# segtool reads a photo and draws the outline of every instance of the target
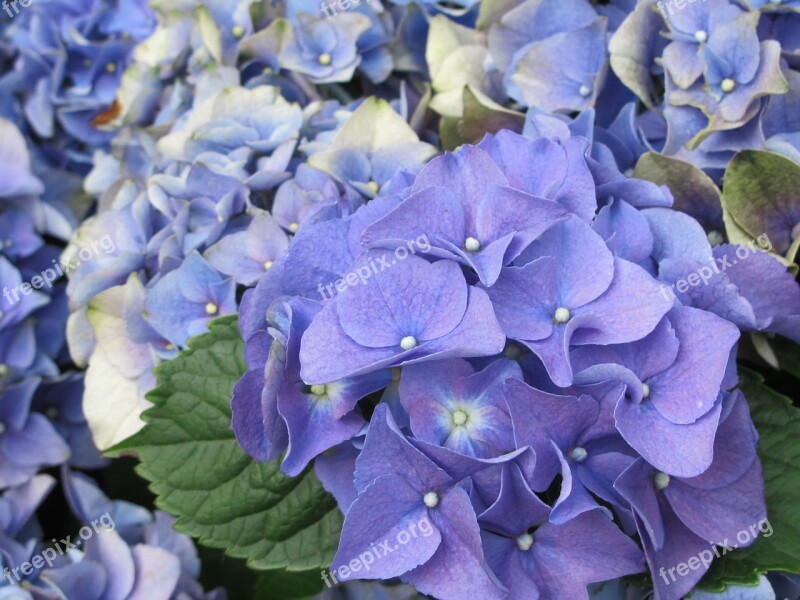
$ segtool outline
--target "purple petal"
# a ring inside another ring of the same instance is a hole
[[[426,341],[441,337],[453,331],[464,315],[467,305],[468,292],[459,265],[449,261],[441,261],[432,264],[416,256],[409,256],[406,260],[399,262],[389,270],[379,272],[374,278],[363,285],[347,290],[337,298],[337,313],[343,330],[353,341],[368,348],[384,348],[392,346],[399,348],[401,340],[407,336],[413,336],[418,341]]]
[[[430,459],[408,442],[397,426],[386,404],[380,404],[375,410],[367,434],[363,449],[356,462],[355,481],[357,490],[363,490],[380,476],[390,474],[402,476],[408,481],[414,481],[417,491],[436,489],[446,485],[450,480],[449,476]]]
[[[381,476],[360,492],[345,518],[338,550],[332,562],[331,570],[337,572],[339,579],[348,579],[342,576],[341,566],[351,564],[360,565],[354,572],[353,578],[364,579],[387,579],[403,575],[431,558],[442,542],[442,536],[437,523],[432,527],[429,535],[418,536],[405,544],[400,544],[398,535],[404,531],[407,535],[410,526],[429,520],[429,510],[423,502],[423,495],[400,474],[389,474]],[[383,553],[379,560],[375,560],[374,552]],[[446,495],[441,501],[440,506],[445,504]],[[387,555],[386,547],[392,549]]]
[[[729,542],[733,543],[739,533],[760,522],[766,518],[767,514],[764,496],[764,482],[759,459],[754,459],[749,470],[737,481],[730,485],[716,489],[703,489],[694,487],[681,480],[672,480],[664,492],[677,516],[696,534],[706,540],[717,543]],[[741,539],[736,542],[739,546],[748,545],[756,539],[752,533],[744,543]]]
[[[176,589],[181,573],[181,564],[176,556],[161,548],[139,544],[131,548],[135,564],[136,572],[136,581],[134,587],[126,600],[149,600],[155,597],[169,597]]]
[[[713,407],[718,395],[731,351],[739,337],[739,331],[735,326],[715,315],[693,308],[679,307],[670,312],[669,318],[680,343],[677,359],[670,368],[646,381],[650,388],[650,398],[653,404],[664,417],[673,423],[682,424],[693,423]]]
[[[717,402],[713,409],[692,424],[682,425],[675,424],[664,418],[651,402],[646,400],[640,403],[631,402],[624,399],[619,402],[615,412],[615,416],[618,429],[627,442],[649,462],[657,468],[671,475],[686,477],[693,477],[708,469],[713,459],[713,446],[721,410],[721,403]]]
[[[565,523],[558,525],[548,523],[536,530],[531,550],[536,572],[539,576],[537,583],[543,598],[589,598],[586,588],[587,583],[604,581],[644,571],[645,565],[641,551],[632,539],[622,533],[602,511],[597,510],[584,513]]]
[[[484,558],[477,519],[466,492],[457,487],[442,497],[438,507],[429,511],[432,523],[441,532],[441,543],[433,556],[422,565],[404,576],[403,580],[413,585],[422,593],[445,599],[462,597],[465,581],[469,581],[470,590],[482,599],[493,600],[500,600],[507,597],[501,584],[491,571]]]

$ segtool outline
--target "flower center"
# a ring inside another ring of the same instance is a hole
[[[473,237],[468,237],[465,241],[465,249],[468,251],[466,252],[475,253],[481,250],[481,244],[479,240]]]
[[[649,385],[643,382],[642,387],[642,395],[643,399],[647,399],[650,395],[651,390],[650,389]]]
[[[291,233],[295,233],[297,232],[299,228],[299,224],[297,223],[291,223],[288,228]]]
[[[319,55],[318,60],[319,64],[323,66],[327,66],[331,64],[332,62],[332,56],[328,53],[324,53]]]
[[[400,344],[401,348],[405,351],[411,350],[417,346],[417,339],[413,336],[406,336],[401,340]]]
[[[371,194],[372,194],[376,196],[380,189],[379,185],[376,181],[372,180],[365,185]]]
[[[662,490],[668,487],[670,483],[670,476],[667,474],[659,471],[655,474],[654,479],[654,485],[657,490]]]
[[[505,347],[503,353],[506,359],[515,360],[521,355],[521,349],[516,344],[509,342]]]
[[[110,74],[116,73],[117,69],[117,65],[114,63],[107,63],[105,67],[105,71]]]
[[[736,81],[730,78],[725,78],[721,83],[721,88],[723,92],[728,93],[732,92],[736,88]]]
[[[718,246],[724,242],[724,237],[719,231],[713,230],[707,234],[707,238],[710,244],[714,247]]]
[[[591,96],[592,92],[592,88],[586,85],[582,85],[578,90],[580,95],[585,98]]]
[[[243,37],[245,33],[245,28],[240,25],[235,25],[231,30],[231,32],[234,38],[239,39]]]
[[[468,420],[468,414],[464,410],[458,409],[452,413],[452,418],[454,425],[461,426],[465,425]]]
[[[559,307],[555,312],[554,319],[555,323],[560,324],[564,324],[568,322],[571,317],[569,309],[564,307]]]
[[[704,43],[708,40],[708,35],[706,31],[702,30],[699,30],[695,32],[694,36],[695,40],[699,43]]]
[[[265,271],[268,271],[273,265],[274,264],[273,261],[269,260],[263,263],[263,267]]]
[[[424,504],[429,508],[434,508],[438,506],[439,502],[439,496],[435,491],[430,491],[424,495],[423,500]]]
[[[588,453],[585,448],[581,447],[576,447],[571,451],[570,456],[574,462],[582,462],[587,459]]]
[[[534,541],[532,535],[528,533],[526,533],[519,536],[516,540],[517,546],[522,551],[528,551],[532,546]]]
[[[216,315],[219,311],[219,307],[215,304],[212,302],[210,302],[206,304],[205,309],[206,314],[210,316]]]

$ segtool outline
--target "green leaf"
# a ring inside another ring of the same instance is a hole
[[[800,378],[800,345],[786,338],[777,336],[771,340],[771,346],[778,359],[780,369],[791,374],[796,378]]]
[[[641,156],[636,166],[634,177],[647,180],[659,185],[665,185],[669,187],[675,199],[673,208],[690,215],[702,222],[716,221],[722,216],[721,199],[721,194],[719,189],[710,177],[701,170],[689,163],[652,152],[648,152]]]
[[[442,146],[445,151],[453,151],[461,145],[463,144],[460,134],[458,130],[459,119],[452,117],[442,117],[439,126],[439,133]]]
[[[477,144],[489,133],[493,134],[503,130],[510,130],[522,134],[526,117],[521,113],[506,108],[494,102],[487,96],[467,85],[463,90],[463,117],[443,117],[440,123],[440,135],[444,149],[451,151],[463,144]]]
[[[262,570],[289,568],[293,570],[317,569],[329,565],[337,547],[342,518],[335,501],[323,488],[311,470],[296,479],[281,474],[277,462],[267,463],[254,461],[238,445],[230,426],[231,419],[230,398],[235,383],[246,371],[242,343],[235,317],[226,317],[210,323],[210,332],[189,341],[189,347],[176,358],[159,366],[155,371],[159,386],[147,396],[154,406],[142,415],[147,424],[141,431],[110,450],[111,455],[134,454],[142,461],[136,471],[150,481],[159,507],[177,516],[176,529],[195,537],[207,546],[225,549],[230,556],[247,559],[249,567]]]
[[[525,122],[525,116],[521,113],[505,108],[494,102],[488,97],[476,90],[466,86],[463,93],[464,113],[458,125],[459,133],[466,143],[479,143],[488,132],[493,134],[505,129],[518,133],[522,133]]]
[[[286,571],[268,571],[260,575],[255,587],[254,598],[278,598],[282,600],[310,600],[322,591],[324,586],[320,570],[294,572]]]
[[[758,447],[766,486],[766,498],[769,523],[773,531],[770,536],[761,535],[753,545],[729,553],[714,562],[710,570],[701,583],[703,587],[720,590],[727,585],[755,585],[759,575],[772,571],[800,572],[800,521],[796,518],[800,510],[800,410],[794,407],[789,399],[764,385],[762,377],[754,372],[742,369],[742,380],[740,386],[748,401],[753,421],[760,436]]]
[[[785,255],[797,236],[800,222],[800,166],[782,155],[765,151],[744,151],[736,154],[729,164],[723,182],[723,205],[732,223],[732,229],[740,229],[752,239],[767,233],[772,246],[772,251],[778,255]]]

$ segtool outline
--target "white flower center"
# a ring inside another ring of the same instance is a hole
[[[730,78],[725,78],[721,83],[721,88],[723,92],[728,93],[732,92],[736,88],[736,81]]]
[[[231,30],[231,32],[234,38],[238,39],[244,36],[245,32],[245,28],[240,25],[235,25]]]
[[[291,233],[296,233],[299,229],[299,224],[297,223],[291,223],[288,228]]]
[[[464,410],[458,409],[452,413],[452,419],[454,424],[458,426],[462,426],[467,423],[468,418],[468,414]]]
[[[569,309],[564,307],[560,307],[555,311],[554,320],[557,324],[564,324],[568,322],[571,317]]]
[[[694,36],[695,40],[699,43],[704,43],[708,40],[708,35],[706,31],[702,30],[699,30],[695,32]]]
[[[479,240],[473,237],[468,237],[465,241],[465,248],[468,252],[473,253],[479,252],[481,248],[481,244]]]
[[[588,453],[585,448],[581,447],[575,447],[570,454],[570,457],[576,462],[582,462],[587,459]]]
[[[265,271],[269,270],[273,265],[274,264],[273,261],[269,260],[263,263],[263,267]]]
[[[650,389],[649,385],[643,382],[642,387],[642,395],[644,399],[647,399],[650,395],[651,390]]]
[[[212,302],[210,302],[206,304],[205,309],[206,314],[210,316],[216,315],[219,311],[219,307],[215,304]]]
[[[378,183],[376,181],[372,180],[366,184],[367,189],[369,190],[371,194],[375,195],[379,192],[380,188]]]
[[[586,85],[582,85],[579,89],[579,94],[583,97],[585,98],[591,96],[592,92],[592,88]]]
[[[667,474],[659,471],[655,474],[654,479],[654,485],[657,490],[662,490],[668,487],[670,483],[670,476]]]
[[[528,551],[532,546],[534,541],[532,535],[528,533],[526,533],[519,536],[516,541],[518,548],[522,551]]]
[[[403,351],[407,351],[412,349],[417,346],[417,339],[413,336],[406,336],[401,340],[400,345]]]
[[[320,55],[319,54],[318,60],[319,64],[323,66],[327,66],[331,64],[332,62],[332,56],[328,53],[324,53]]]
[[[431,491],[424,495],[423,500],[424,504],[429,508],[434,508],[438,506],[439,502],[439,495],[435,492]]]
[[[724,239],[723,235],[719,231],[713,230],[707,234],[707,238],[710,244],[714,247],[718,246],[723,243]]]
[[[311,385],[310,388],[311,393],[318,396],[322,396],[326,394],[327,392],[327,386],[325,385]]]

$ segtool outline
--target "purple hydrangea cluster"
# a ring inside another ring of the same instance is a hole
[[[649,571],[658,598],[704,597],[695,590],[711,559],[685,572],[675,567],[750,530],[749,546],[767,517],[755,433],[735,362],[742,331],[800,342],[800,289],[789,270],[763,249],[786,255],[799,235],[794,199],[768,215],[783,237],[758,238],[758,247],[725,243],[723,213],[716,184],[736,151],[769,148],[800,164],[798,3],[746,0],[482,0],[171,1],[36,0],[2,29],[0,111],[27,135],[33,163],[17,130],[1,137],[12,159],[0,166],[0,280],[12,290],[55,261],[70,264],[107,238],[113,247],[68,273],[69,284],[29,295],[0,320],[0,484],[24,518],[9,519],[0,556],[14,565],[38,552],[38,536],[22,527],[53,483],[40,470],[66,463],[77,469],[103,465],[98,453],[139,431],[157,365],[174,358],[215,318],[238,313],[249,369],[233,393],[233,428],[240,445],[257,460],[278,462],[289,477],[313,469],[346,517],[330,577],[402,581],[435,598],[456,598],[471,590],[485,598],[621,598],[628,586],[620,578]],[[130,533],[27,580],[45,598],[55,587],[100,598],[106,583],[131,599],[143,590],[168,597],[198,597],[196,559],[182,538],[163,538],[171,523],[127,506]],[[716,194],[685,197],[634,175],[644,154],[690,163]],[[82,521],[110,503],[88,481],[63,471],[73,513]],[[387,590],[355,582],[354,597],[415,597],[406,585]],[[59,374],[72,359],[87,375]],[[53,238],[70,243],[61,258]]]
[[[460,598],[469,588],[486,598],[587,597],[586,585],[650,569],[660,598],[679,598],[692,589],[709,565],[677,577],[667,570],[683,557],[734,537],[766,517],[756,435],[738,381],[734,359],[742,326],[726,302],[754,302],[745,282],[729,300],[709,292],[705,302],[665,293],[665,272],[692,255],[711,262],[712,249],[699,223],[672,208],[670,190],[611,171],[587,155],[588,140],[575,136],[525,136],[505,131],[432,160],[416,175],[395,176],[379,197],[351,213],[318,221],[300,230],[276,264],[243,299],[240,320],[250,370],[233,392],[234,429],[241,445],[258,460],[282,459],[284,473],[298,475],[313,461],[320,480],[337,498],[346,520],[334,565],[340,575],[378,544],[426,518],[435,531],[378,560],[353,578],[401,579],[438,598]],[[793,291],[758,306],[766,323],[781,323],[785,314],[800,314],[800,292],[785,269],[777,281]],[[780,331],[798,340],[794,319]],[[630,538],[638,533],[644,552]]]

